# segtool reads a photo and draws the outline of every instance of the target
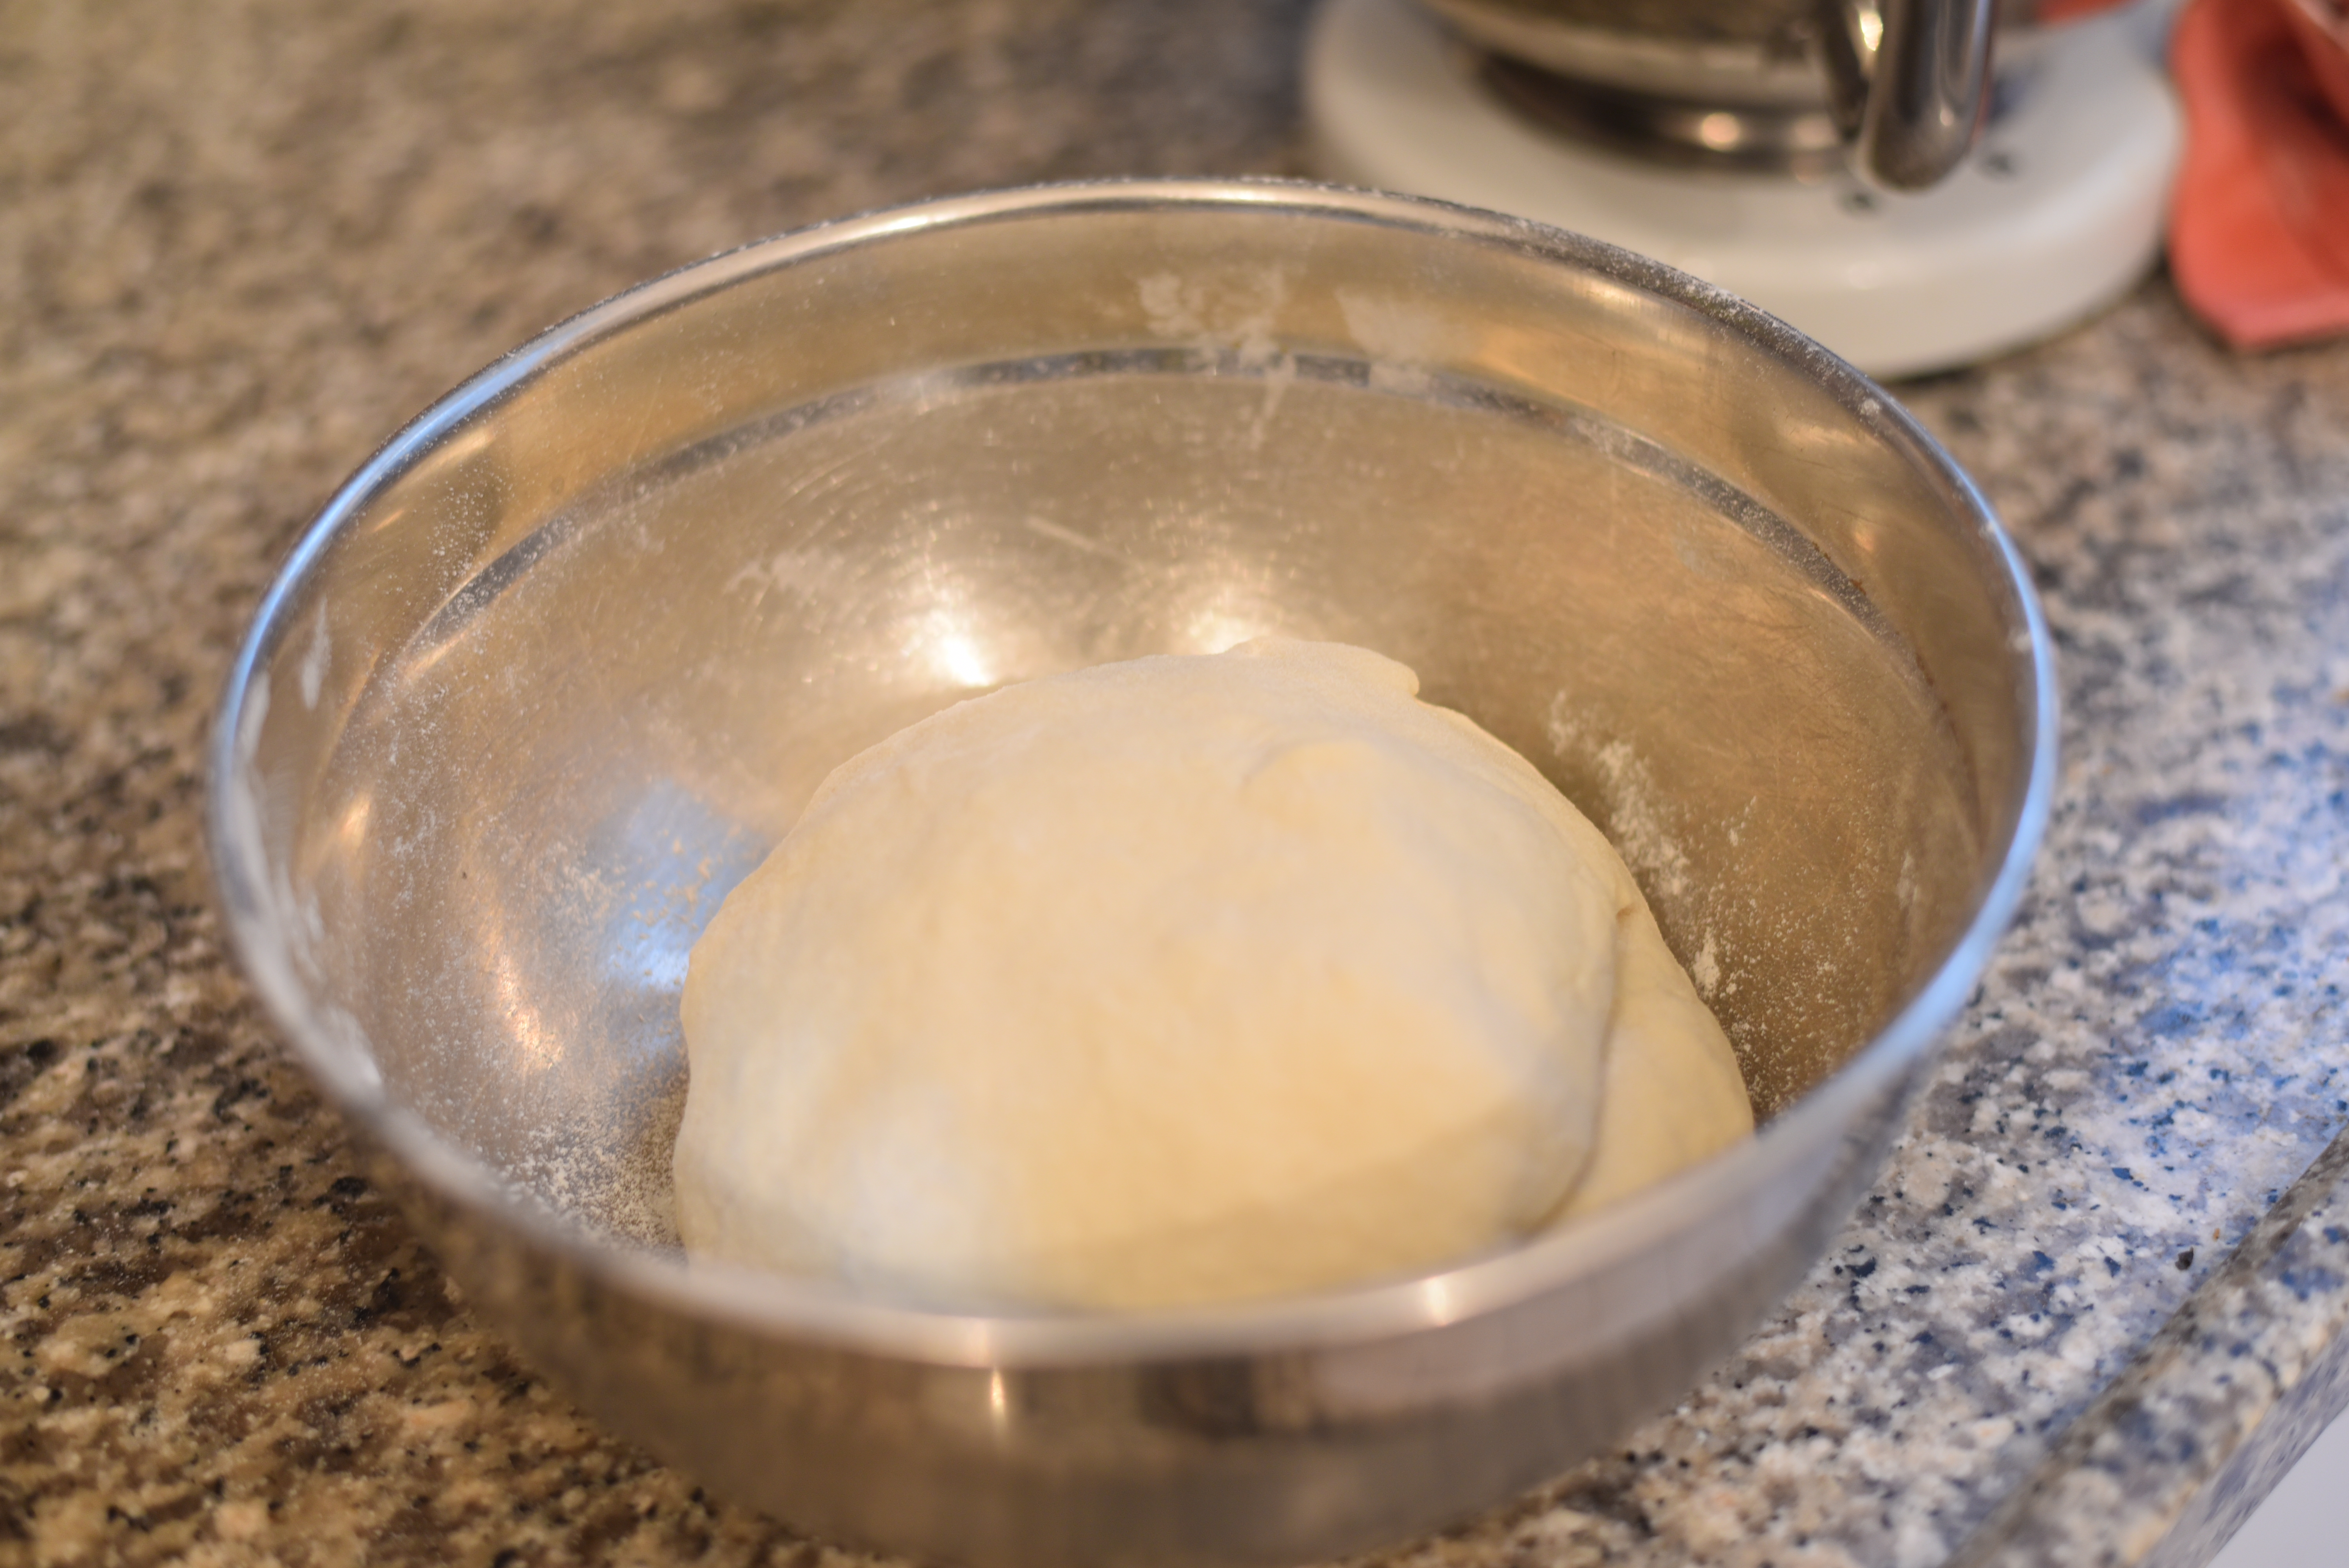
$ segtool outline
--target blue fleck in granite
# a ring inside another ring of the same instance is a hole
[[[2103,1568],[2119,1564],[2189,1568],[2208,1561],[2324,1427],[2349,1403],[2349,1135],[2344,1135],[2312,1167],[2135,1362],[2067,1431],[2032,1480],[1973,1535],[1951,1568]]]
[[[902,0],[856,6],[750,0],[554,0],[527,7],[310,0],[88,0],[0,11],[0,1562],[790,1563],[845,1557],[713,1499],[589,1423],[481,1328],[376,1192],[226,966],[202,882],[196,761],[211,697],[278,553],[332,485],[429,397],[543,324],[694,255],[837,212],[936,191],[1099,173],[1294,170],[1298,0]],[[1916,1568],[2196,1562],[2343,1396],[2343,1161],[2310,1169],[2349,1115],[2349,346],[2237,359],[2203,338],[2156,280],[2098,320],[2034,351],[1900,391],[1981,480],[2035,570],[2064,660],[2065,776],[2040,876],[1882,1179],[1815,1274],[1728,1364],[1611,1454],[1463,1529],[1387,1553],[1392,1564]]]

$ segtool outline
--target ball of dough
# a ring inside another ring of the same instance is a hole
[[[1458,714],[1416,701],[1416,676],[1391,659],[1344,645],[1267,638],[1217,655],[1150,657],[1012,686],[934,715],[842,765],[765,863],[730,895],[692,953],[682,1007],[691,1079],[674,1161],[680,1233],[695,1255],[834,1278],[903,1300],[964,1308],[1126,1308],[1270,1296],[1426,1271],[1493,1249],[1712,1151],[1751,1128],[1734,1060],[1605,838],[1526,761]]]

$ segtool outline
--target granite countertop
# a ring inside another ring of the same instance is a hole
[[[716,1500],[590,1423],[481,1326],[381,1197],[224,960],[199,844],[200,742],[232,649],[281,552],[336,481],[436,394],[542,325],[646,275],[740,241],[846,211],[943,191],[1102,173],[1298,171],[1295,0],[894,0],[885,5],[552,0],[531,6],[310,0],[0,4],[0,1563],[753,1563],[842,1555]],[[2349,1144],[2328,1150],[2349,1103],[2349,345],[2240,359],[2215,347],[2157,278],[2099,319],[2026,354],[1899,390],[1982,480],[2034,569],[2062,655],[2066,753],[2062,794],[2034,887],[1882,1178],[1822,1264],[1733,1360],[1612,1453],[1467,1527],[1389,1554],[1400,1563],[1872,1568],[2198,1562],[2349,1392]]]

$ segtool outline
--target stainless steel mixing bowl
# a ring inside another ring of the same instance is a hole
[[[1783,325],[1688,277],[1572,234],[1434,203],[1290,184],[1172,181],[1050,188],[937,201],[790,234],[688,267],[585,313],[481,373],[394,438],[330,501],[271,590],[225,696],[212,759],[212,830],[224,910],[253,981],[316,1078],[369,1143],[471,1303],[610,1425],[731,1493],[816,1532],[988,1565],[1274,1563],[1344,1552],[1430,1527],[1549,1476],[1685,1389],[1805,1270],[1857,1194],[2021,890],[2054,770],[2047,645],[2018,562],[1971,484],[1879,389]],[[1259,1305],[1116,1316],[958,1317],[682,1262],[674,1246],[665,1172],[685,1071],[674,1006],[693,935],[833,763],[919,715],[995,683],[1156,650],[1206,650],[1273,629],[1378,647],[1544,767],[1618,839],[1735,1040],[1765,1123],[1751,1143],[1563,1232],[1439,1275]]]

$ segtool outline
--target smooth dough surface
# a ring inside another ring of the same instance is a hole
[[[1262,1297],[1426,1271],[1495,1249],[1665,1175],[1750,1131],[1751,1113],[1733,1056],[1610,845],[1533,767],[1457,713],[1416,701],[1417,676],[1389,658],[1343,645],[1264,639],[1221,655],[1154,656],[1015,685],[935,714],[841,766],[764,864],[732,892],[693,951],[682,1006],[691,1078],[674,1161],[680,1233],[694,1255],[832,1278],[918,1304],[969,1308],[1124,1308]]]

